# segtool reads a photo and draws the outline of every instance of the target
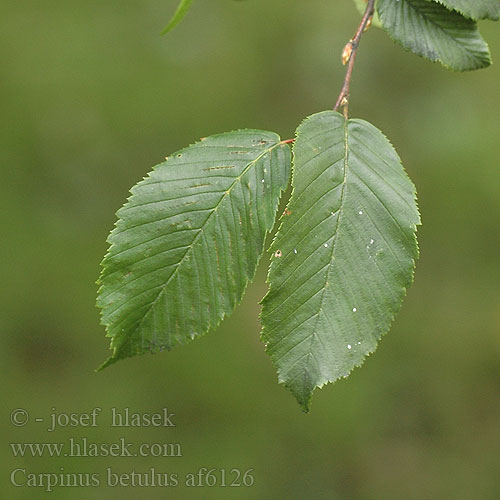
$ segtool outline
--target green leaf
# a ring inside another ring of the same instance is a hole
[[[315,388],[349,375],[353,368],[362,364],[365,357],[376,349],[377,342],[387,331],[413,278],[413,271],[418,252],[415,232],[420,220],[416,203],[415,188],[402,167],[399,157],[383,134],[369,123],[358,119],[347,120],[339,113],[327,111],[311,116],[300,125],[294,147],[293,193],[272,246],[274,254],[268,277],[270,285],[268,293],[263,300],[261,319],[263,327],[262,339],[279,375],[279,379],[294,395],[304,410],[308,411],[312,394]]]
[[[357,9],[360,14],[364,14],[365,11],[367,6],[367,0],[354,0]],[[382,27],[381,23],[377,13],[375,12],[373,17],[372,24],[374,26],[380,28]]]
[[[378,11],[383,27],[394,40],[401,44],[404,48],[432,61],[439,61],[447,68],[458,71],[472,70],[482,68],[491,64],[491,60],[488,46],[479,33],[475,22],[437,3],[426,0],[379,0],[377,4]]]
[[[98,304],[114,352],[102,368],[122,358],[171,348],[177,344],[183,344],[217,326],[225,315],[229,315],[241,299],[247,284],[253,277],[262,252],[266,234],[273,226],[281,192],[288,186],[290,166],[290,148],[273,133],[255,130],[244,130],[210,137],[181,151],[154,168],[148,176],[131,189],[132,195],[117,214],[119,219],[108,239],[110,248],[102,263]]]
[[[500,2],[497,0],[427,0],[430,1],[436,1],[451,9],[455,10],[467,17],[474,20],[487,19],[498,20],[500,17]]]
[[[181,0],[173,16],[166,27],[164,29],[161,34],[165,34],[172,30],[176,26],[180,23],[185,16],[189,10],[191,6],[193,0]]]

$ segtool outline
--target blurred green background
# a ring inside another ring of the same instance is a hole
[[[98,374],[93,371],[108,355],[108,344],[94,304],[100,261],[106,250],[105,239],[131,186],[165,156],[205,135],[244,127],[274,130],[287,139],[305,116],[332,107],[344,74],[338,55],[360,19],[351,0],[195,1],[187,19],[166,38],[158,36],[177,4],[174,0],[91,0],[76,2],[57,0],[3,0],[0,33],[2,295],[0,356],[3,370],[2,499],[215,499],[498,500],[500,496],[500,358],[499,249],[500,63],[482,71],[458,75],[401,50],[381,30],[371,29],[363,40],[354,75],[351,114],[372,121],[392,139],[418,189],[424,225],[419,230],[421,254],[414,285],[393,328],[372,357],[348,379],[315,393],[311,414],[303,414],[290,394],[280,385],[259,341],[258,301],[265,293],[266,257],[240,308],[217,331],[173,352],[123,361]],[[195,472],[201,467],[254,469],[255,485],[250,488],[61,488],[46,494],[42,488],[13,488],[8,475],[16,467],[32,472],[61,472],[71,472],[143,472]],[[109,443],[123,437],[132,442],[181,442],[183,458],[13,458],[8,442],[60,442],[71,436]],[[116,429],[108,426],[111,406],[149,413],[167,406],[175,415],[176,428]],[[50,434],[34,417],[47,418],[50,412],[88,412],[97,406],[104,408],[100,428],[66,428]],[[486,21],[480,25],[496,60],[500,61],[500,25]],[[27,426],[18,428],[9,424],[9,412],[24,407],[32,417]]]

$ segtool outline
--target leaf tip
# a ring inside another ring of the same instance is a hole
[[[111,356],[97,368],[95,370],[96,373],[103,371],[106,368],[111,365],[115,363],[118,359],[114,357],[114,354]]]
[[[160,34],[162,37],[168,33],[183,20],[189,9],[193,0],[181,0],[173,16],[167,25]]]
[[[301,409],[304,414],[308,414],[310,411],[311,401],[312,397],[312,395],[305,401],[300,402],[302,401],[297,400]]]

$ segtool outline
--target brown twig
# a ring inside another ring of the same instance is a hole
[[[373,17],[375,0],[368,0],[366,9],[356,32],[354,36],[344,48],[342,55],[342,61],[344,65],[347,64],[347,69],[342,88],[335,105],[333,109],[337,111],[339,107],[343,107],[343,112],[345,117],[348,118],[348,112],[350,89],[351,80],[356,56],[360,41],[364,31],[368,29],[371,23]]]

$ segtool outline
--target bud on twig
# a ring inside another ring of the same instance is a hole
[[[342,53],[342,64],[345,65],[347,64],[351,56],[353,48],[353,40],[350,40],[345,46]]]
[[[373,19],[373,15],[371,16],[370,16],[368,20],[364,29],[364,32],[369,31],[367,30],[371,27]]]

